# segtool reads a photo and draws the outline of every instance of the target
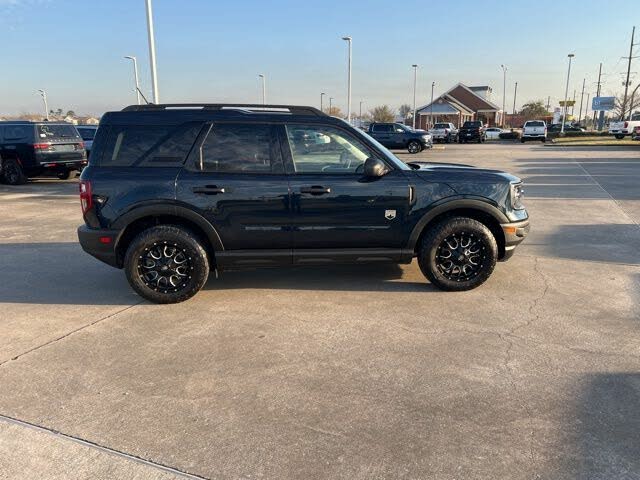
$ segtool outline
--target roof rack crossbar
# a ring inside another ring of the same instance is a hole
[[[240,104],[221,104],[199,103],[178,103],[174,104],[157,104],[133,105],[125,107],[122,111],[155,111],[173,109],[178,109],[225,110],[233,110],[248,114],[271,113],[325,116],[325,113],[313,107],[305,106],[288,105]]]

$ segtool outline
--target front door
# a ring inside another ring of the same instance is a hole
[[[285,161],[289,177],[291,196],[294,254],[303,249],[400,249],[402,245],[401,227],[408,211],[410,193],[408,180],[401,170],[392,170],[382,177],[368,178],[363,175],[364,161],[375,154],[368,147],[346,130],[337,127],[318,125],[287,124],[282,131]]]
[[[186,165],[177,180],[177,200],[199,211],[216,228],[225,252],[216,252],[216,258],[230,264],[254,264],[287,263],[291,261],[292,236],[290,226],[290,218],[288,180],[285,174],[278,139],[278,127],[267,124],[253,123],[218,123],[207,126],[208,132],[199,139]]]

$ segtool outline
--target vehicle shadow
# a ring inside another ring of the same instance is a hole
[[[38,178],[32,179],[24,185],[9,185],[0,183],[0,199],[4,195],[28,195],[32,198],[70,196],[78,196],[78,183],[77,179],[61,180],[50,178]]]
[[[122,270],[113,268],[93,258],[84,252],[77,243],[52,242],[48,243],[0,243],[0,269],[3,273],[3,281],[0,287],[0,303],[72,304],[77,305],[130,305],[140,302],[141,298],[131,289]],[[221,272],[219,278],[212,272],[205,288],[214,290],[249,289],[283,289],[294,290],[424,292],[435,290],[421,275],[419,281],[402,280],[404,270],[398,265],[381,264],[377,265],[298,267],[270,268]]]

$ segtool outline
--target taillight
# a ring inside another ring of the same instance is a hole
[[[80,143],[76,144],[76,150],[84,149],[85,147],[84,142],[78,142]]]
[[[624,122],[624,127],[622,128],[627,128],[629,124],[629,122],[627,121]]]
[[[90,181],[83,181],[85,180],[79,182],[79,187],[81,206],[83,214],[86,214],[93,206],[91,185]]]
[[[49,149],[51,145],[47,143],[36,143],[32,145],[35,150],[44,150]]]

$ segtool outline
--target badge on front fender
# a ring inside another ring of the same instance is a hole
[[[391,220],[395,219],[396,215],[396,210],[385,210],[385,217],[387,220]]]

